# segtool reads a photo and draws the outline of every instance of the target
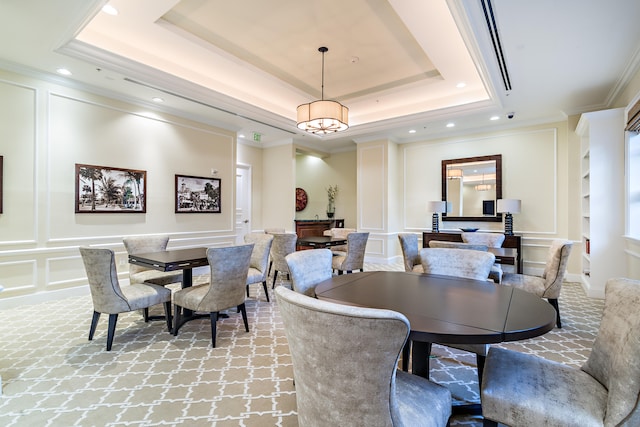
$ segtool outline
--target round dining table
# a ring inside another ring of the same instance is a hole
[[[537,296],[513,287],[500,285],[486,281],[439,275],[391,271],[374,271],[336,276],[319,284],[316,288],[317,299],[365,307],[393,310],[404,314],[410,322],[409,340],[413,341],[412,364],[412,373],[428,378],[428,352],[432,343],[469,344],[486,344],[522,340],[542,335],[555,328],[556,310],[548,303]],[[403,369],[408,362],[403,360]]]

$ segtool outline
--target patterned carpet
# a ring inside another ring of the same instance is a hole
[[[208,319],[192,321],[183,326],[176,338],[166,331],[164,322],[156,321],[144,324],[139,313],[120,314],[112,351],[105,352],[107,319],[102,317],[93,341],[87,340],[92,308],[90,296],[69,298],[0,312],[0,372],[4,392],[0,400],[0,425],[5,426],[209,426],[297,426],[296,409],[291,362],[276,302],[267,303],[260,286],[254,285],[247,303],[250,333],[244,332],[241,316],[233,310],[229,312],[229,318],[219,321],[217,349],[210,348],[210,331]],[[574,366],[580,366],[587,357],[597,330],[603,305],[602,301],[587,298],[578,283],[565,283],[560,300],[563,327],[536,339],[505,344],[504,347],[535,354]],[[432,379],[449,387],[456,399],[473,402],[479,400],[474,355],[435,345],[432,366]],[[451,426],[482,426],[480,417],[461,417],[452,418]],[[402,265],[367,264],[364,270],[401,270]]]

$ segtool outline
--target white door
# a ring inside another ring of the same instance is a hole
[[[237,244],[243,244],[243,236],[251,231],[251,170],[250,166],[244,165],[238,165],[236,169],[236,207],[235,228],[236,240]]]

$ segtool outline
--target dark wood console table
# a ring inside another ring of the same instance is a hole
[[[522,243],[521,235],[505,235],[505,239],[502,245],[503,248],[513,248],[517,250],[517,256],[516,267],[517,273],[522,274],[523,272]],[[429,247],[429,241],[434,240],[456,242],[462,242],[461,232],[455,232],[440,232],[436,233],[432,232],[423,232],[423,247]]]
[[[300,240],[307,237],[316,236],[320,237],[323,236],[323,232],[332,228],[344,228],[344,219],[328,219],[324,220],[295,220],[296,234]],[[298,245],[298,249],[302,249],[301,245]]]

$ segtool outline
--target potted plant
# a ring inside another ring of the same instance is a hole
[[[327,211],[327,217],[332,219],[335,213],[335,200],[338,190],[337,184],[333,186],[329,186],[327,189],[328,200]]]

